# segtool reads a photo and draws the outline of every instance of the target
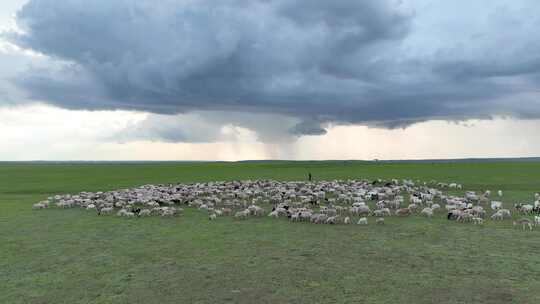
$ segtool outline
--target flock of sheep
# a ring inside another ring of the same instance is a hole
[[[145,185],[137,188],[103,192],[82,192],[76,195],[56,195],[33,205],[33,209],[44,209],[54,205],[60,208],[69,208],[78,207],[93,211],[100,215],[115,214],[122,217],[141,217],[157,215],[164,217],[181,215],[184,207],[191,207],[207,212],[210,220],[214,220],[221,216],[232,216],[236,219],[242,220],[252,217],[286,218],[294,222],[309,222],[317,224],[352,224],[367,225],[369,216],[375,217],[375,224],[384,224],[384,218],[390,216],[406,217],[416,214],[429,218],[444,211],[448,220],[481,225],[488,218],[495,221],[511,220],[513,213],[519,215],[517,220],[513,222],[514,226],[532,230],[534,226],[540,225],[540,194],[535,194],[533,204],[514,204],[513,208],[507,209],[501,201],[491,199],[492,195],[489,190],[479,194],[469,190],[462,196],[445,194],[442,189],[461,190],[462,186],[456,183],[418,182],[394,179],[389,181],[345,180],[309,182],[300,181],[292,182],[284,182],[269,180],[214,182],[170,185]],[[499,190],[496,196],[502,197],[503,193]]]

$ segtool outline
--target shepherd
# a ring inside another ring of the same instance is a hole
[[[312,179],[312,175],[309,171],[308,173],[308,179],[311,183]]]

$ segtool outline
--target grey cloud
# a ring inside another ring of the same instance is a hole
[[[217,124],[201,120],[199,116],[194,114],[177,116],[173,115],[167,115],[151,114],[145,120],[128,125],[125,129],[116,134],[111,134],[110,140],[122,142],[126,142],[139,140],[143,140],[167,142],[193,142],[198,143],[213,142],[222,139],[228,139],[220,137],[221,126]]]
[[[521,20],[515,10],[478,11],[488,26],[477,25],[462,37],[441,37],[415,26],[424,22],[423,11],[410,2],[375,0],[353,0],[165,1],[94,0],[90,3],[83,1],[30,0],[17,15],[17,21],[25,33],[9,33],[5,35],[12,43],[44,54],[57,61],[60,68],[48,71],[31,69],[12,80],[32,98],[70,109],[126,109],[165,114],[174,114],[198,111],[255,113],[288,117],[286,127],[255,122],[230,116],[239,125],[246,124],[262,133],[273,128],[295,135],[325,133],[325,123],[344,124],[356,123],[393,128],[435,118],[449,120],[506,115],[521,117],[540,117],[540,108],[512,101],[532,85],[540,71],[540,47],[535,36],[540,14],[540,4],[529,1],[512,1],[518,12],[524,7],[529,11],[528,20]],[[518,38],[509,49],[496,49],[497,43],[508,42],[509,26],[514,26]],[[165,140],[194,141],[185,131],[164,136]],[[422,52],[413,52],[408,42],[422,41],[413,45]],[[200,138],[213,141],[212,131]],[[266,132],[268,138],[279,138],[277,134]],[[460,3],[465,11],[467,1]]]
[[[298,119],[280,115],[257,113],[231,113],[215,111],[195,111],[187,114],[168,115],[158,114],[149,114],[144,120],[131,123],[118,133],[111,134],[108,140],[113,141],[125,142],[143,140],[169,142],[187,142],[206,143],[218,141],[234,141],[241,140],[240,135],[234,132],[229,132],[236,127],[241,127],[255,132],[258,140],[262,142],[273,143],[289,143],[295,141],[295,135],[288,133],[294,125],[299,123]],[[223,131],[228,128],[229,133]]]
[[[303,122],[296,124],[293,128],[289,129],[292,134],[301,135],[323,135],[327,133],[326,129],[322,128],[320,124],[320,123],[315,122],[311,121],[303,121]]]

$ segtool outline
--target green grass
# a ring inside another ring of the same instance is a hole
[[[540,163],[501,163],[393,164],[350,162],[274,162],[270,163],[226,163],[115,165],[0,165],[0,303],[472,303],[538,303],[540,299],[540,231],[524,232],[512,228],[510,223],[487,223],[482,227],[448,222],[441,213],[431,220],[417,217],[387,219],[386,226],[334,226],[290,223],[285,220],[255,219],[239,222],[226,217],[210,223],[202,212],[187,209],[184,216],[172,219],[150,218],[128,220],[115,217],[98,217],[93,213],[77,209],[31,211],[32,204],[52,194],[116,189],[140,184],[267,178],[286,180],[304,180],[308,170],[318,179],[377,178],[411,178],[423,180],[452,181],[462,182],[467,190],[505,190],[505,202],[512,203],[517,200],[531,201],[533,192],[540,191]]]

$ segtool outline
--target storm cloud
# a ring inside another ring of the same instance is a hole
[[[536,1],[475,1],[474,6],[467,1],[302,0],[261,0],[257,1],[181,0],[154,1],[106,0],[82,1],[30,0],[17,14],[17,23],[22,31],[3,34],[12,44],[44,55],[56,63],[53,69],[30,69],[13,78],[12,82],[32,99],[65,108],[98,110],[109,109],[135,110],[170,115],[199,111],[237,112],[287,116],[298,122],[285,128],[290,134],[325,135],[325,124],[364,124],[378,127],[399,128],[430,119],[456,120],[474,118],[489,118],[496,115],[530,118],[540,118],[539,86],[540,81],[540,38],[537,30],[540,23],[540,4]],[[172,141],[191,140],[188,132],[170,135],[166,129],[168,123],[158,127],[166,139]],[[213,141],[216,130],[204,132],[205,140]]]

